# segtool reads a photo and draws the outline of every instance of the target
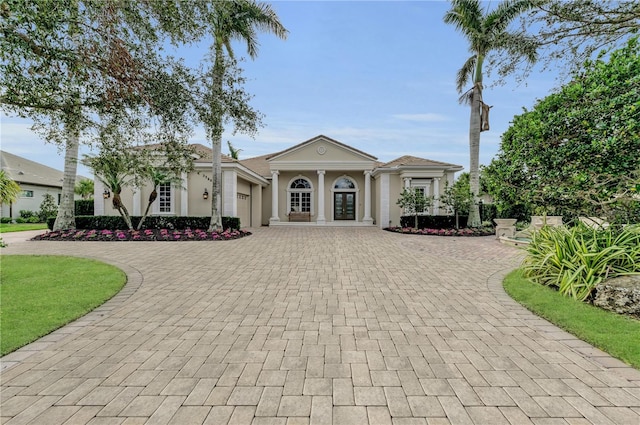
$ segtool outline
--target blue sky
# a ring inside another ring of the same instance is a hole
[[[223,152],[228,153],[225,141],[230,140],[244,158],[276,152],[322,134],[374,155],[381,161],[388,161],[406,154],[462,165],[468,169],[468,140],[469,106],[459,104],[455,83],[456,72],[470,55],[465,39],[450,26],[444,24],[442,18],[450,4],[443,1],[271,1],[272,6],[290,33],[285,42],[270,34],[261,34],[258,58],[241,62],[247,81],[246,90],[253,95],[252,105],[265,115],[264,125],[254,139],[244,135],[224,134]],[[534,71],[525,85],[510,81],[507,85],[485,88],[484,101],[491,106],[491,130],[481,135],[480,162],[487,165],[499,149],[500,136],[507,129],[512,118],[551,92],[558,84],[555,73]],[[29,129],[31,122],[2,114],[1,121],[2,149],[62,170],[63,156],[54,145],[47,144]],[[190,64],[197,65],[208,50],[208,43],[179,49],[178,53]],[[197,128],[191,142],[208,144],[203,129]],[[237,57],[247,57],[244,46],[238,43],[233,46]],[[485,75],[485,84],[490,86],[495,79]],[[81,167],[79,172],[85,176],[91,172]]]

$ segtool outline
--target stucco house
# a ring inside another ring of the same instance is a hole
[[[63,172],[58,170],[5,151],[0,151],[0,157],[1,169],[20,186],[21,193],[15,204],[3,204],[2,209],[1,216],[15,218],[19,217],[19,211],[23,210],[27,210],[35,212],[39,211],[45,194],[51,194],[58,205],[61,199],[63,178]],[[78,176],[77,181],[84,177]]]
[[[417,187],[429,196],[438,197],[447,182],[453,183],[455,173],[462,170],[462,166],[410,156],[403,156],[387,163],[379,162],[375,157],[322,134],[283,151],[243,160],[235,160],[225,155],[222,156],[222,215],[240,217],[242,227],[302,225],[380,226],[399,225],[402,212],[396,203],[404,187]],[[182,175],[182,186],[163,185],[158,188],[158,198],[153,206],[153,215],[210,216],[211,149],[197,144],[193,171]],[[123,190],[122,199],[132,215],[141,215],[152,187]],[[105,187],[95,179],[95,215],[118,215],[111,205],[111,200],[102,196]],[[436,201],[430,213],[437,214],[441,212]]]

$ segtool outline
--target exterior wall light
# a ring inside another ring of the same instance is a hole
[[[203,195],[202,195],[204,200],[207,200],[209,195],[207,190],[206,187],[203,193]]]
[[[107,189],[105,189],[103,193],[103,198],[106,199],[110,198],[111,194],[109,190]]]

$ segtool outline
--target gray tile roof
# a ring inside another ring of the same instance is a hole
[[[9,177],[18,183],[61,188],[64,174],[62,171],[53,168],[19,156],[10,153],[5,151],[0,151],[0,159],[1,169],[5,171]],[[83,179],[93,179],[78,175],[76,181]]]

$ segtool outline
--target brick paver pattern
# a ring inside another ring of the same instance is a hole
[[[244,424],[248,425],[471,424],[640,424],[640,373],[529,313],[505,295],[499,284],[505,271],[518,266],[521,253],[490,238],[458,238],[398,235],[373,228],[261,228],[248,238],[224,242],[121,243],[67,242],[14,242],[2,254],[38,253],[76,255],[100,259],[119,266],[130,276],[127,286],[119,295],[89,315],[2,359],[0,421],[4,424]]]

